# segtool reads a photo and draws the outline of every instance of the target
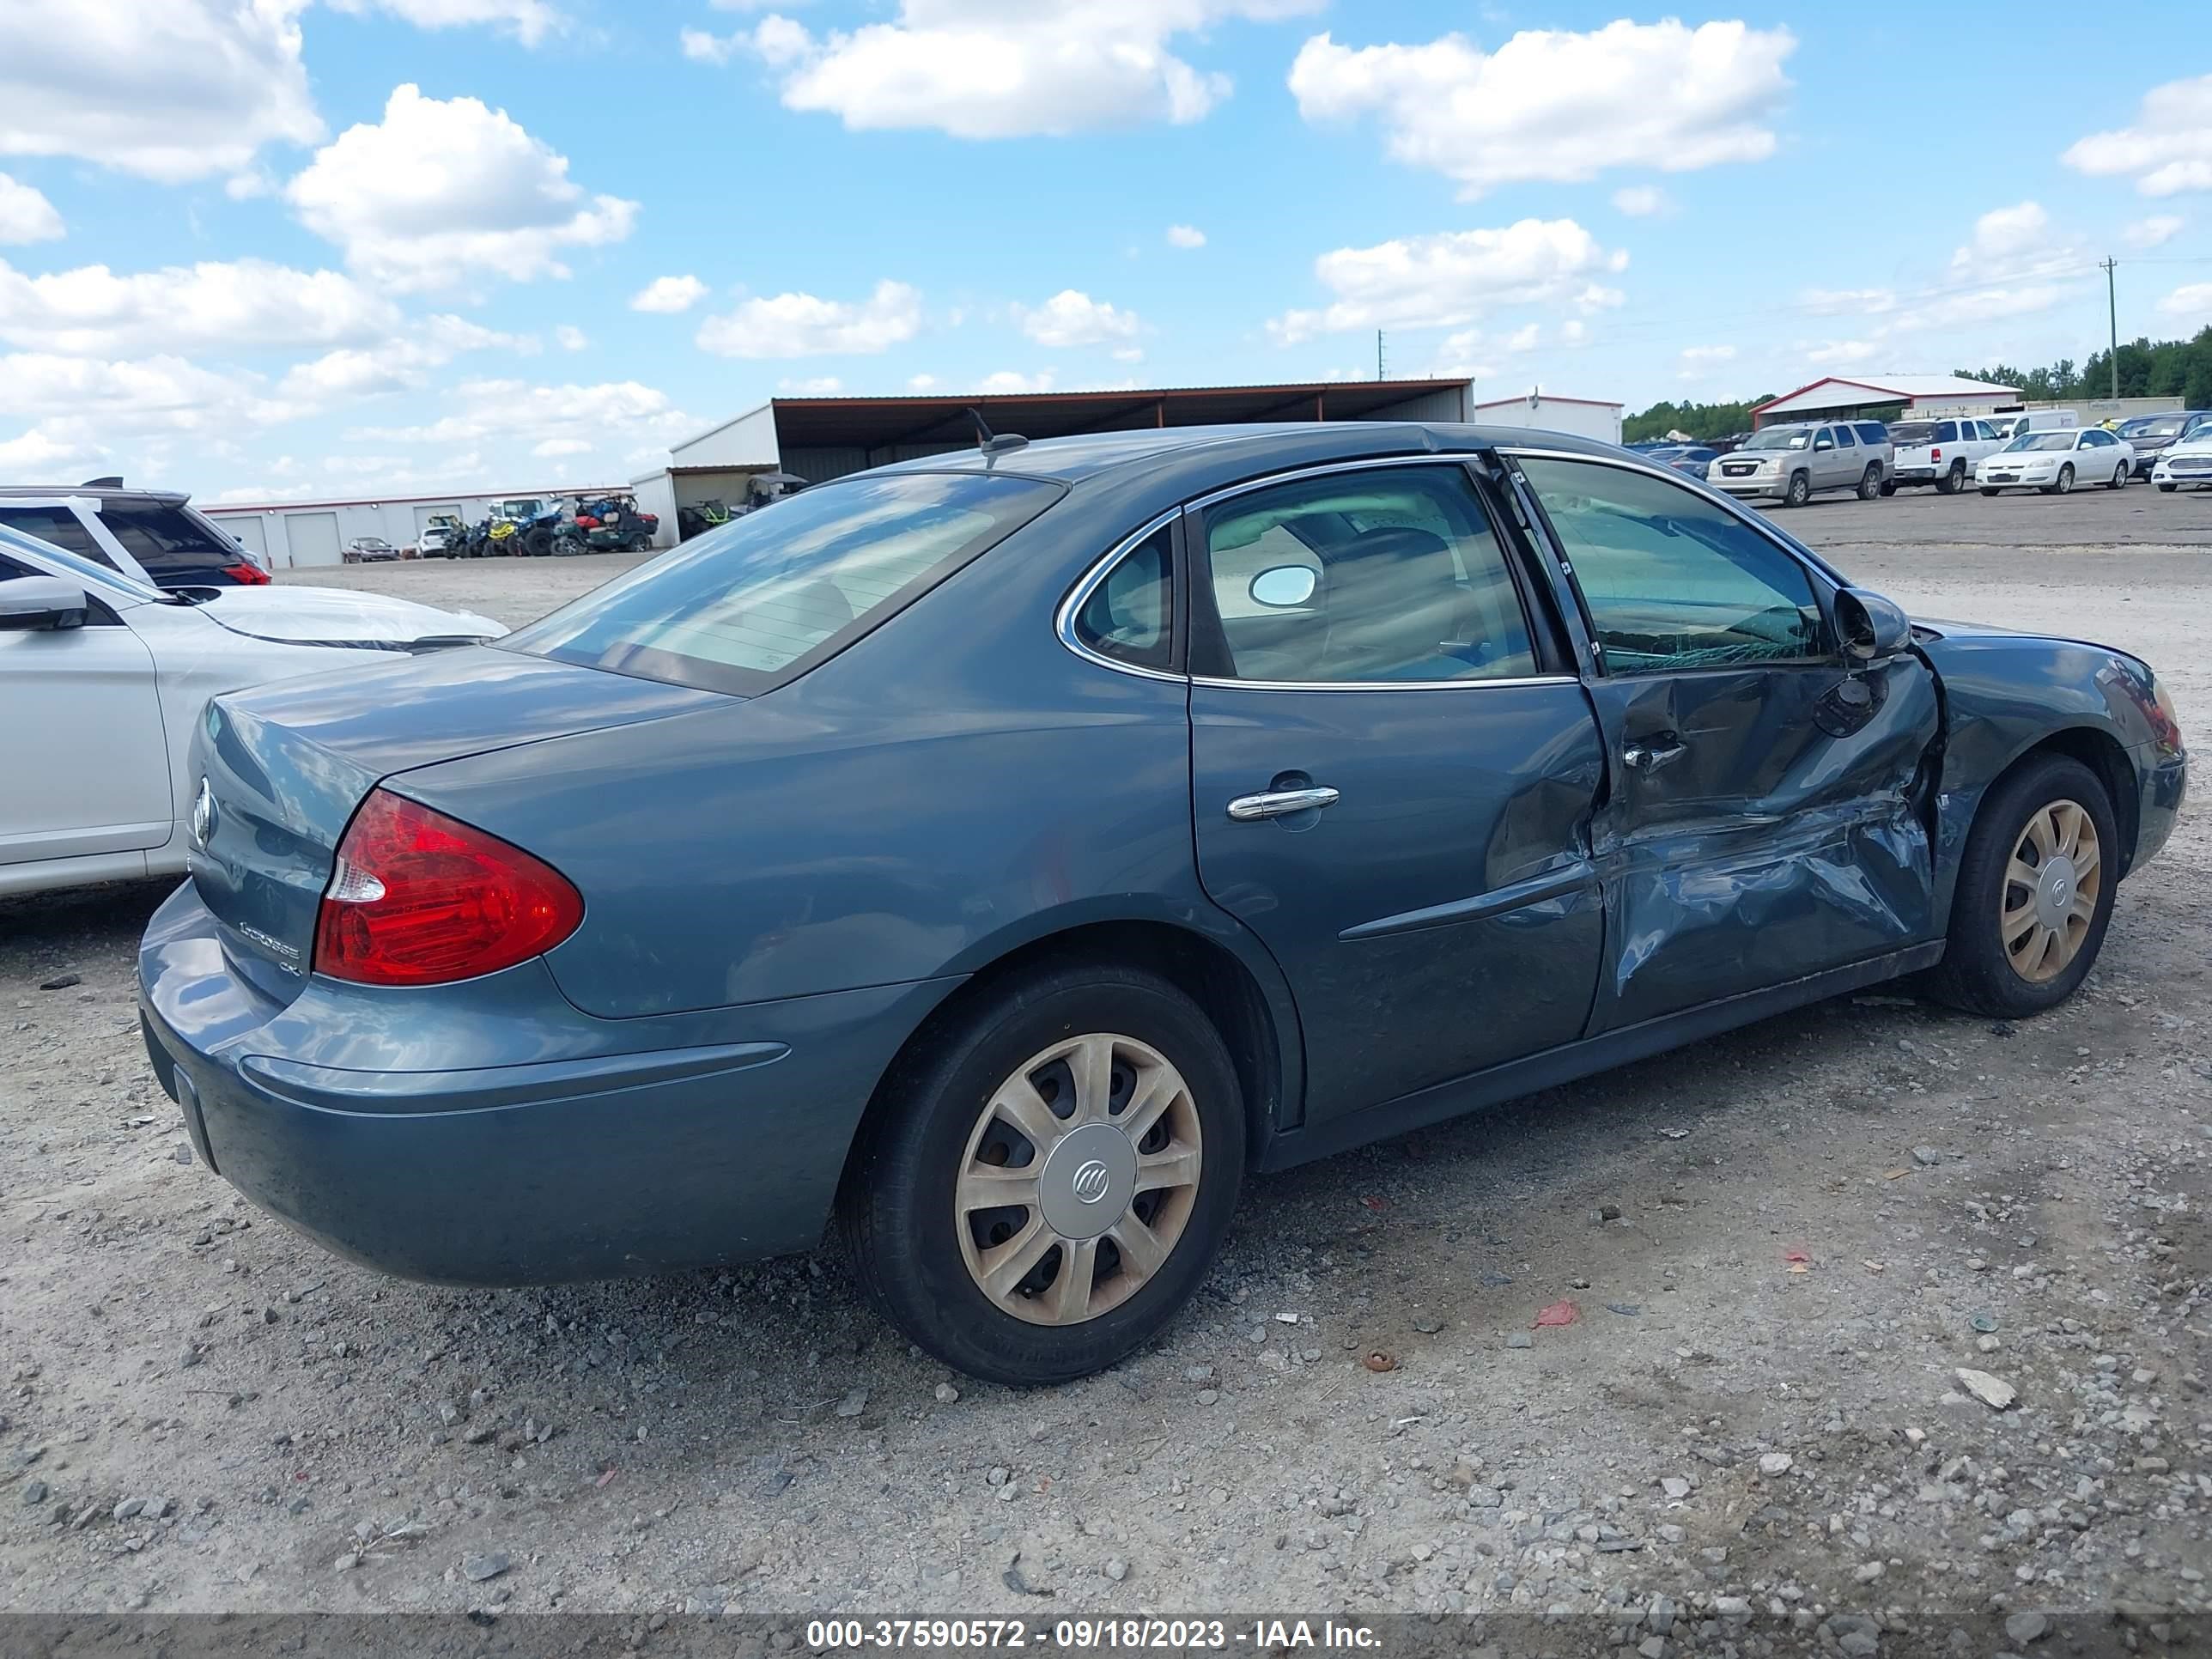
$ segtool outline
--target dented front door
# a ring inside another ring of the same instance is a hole
[[[1645,470],[1593,460],[1526,456],[1521,466],[1568,562],[1603,659],[1589,687],[1607,750],[1610,787],[1592,825],[1593,859],[1606,884],[1608,962],[1591,1030],[1611,1030],[1884,955],[1938,934],[1923,769],[1940,724],[1934,676],[1910,653],[1866,670],[1848,666],[1834,639],[1817,574],[1722,504]]]

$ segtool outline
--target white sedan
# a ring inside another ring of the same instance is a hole
[[[1978,464],[1975,477],[1982,495],[1990,496],[2007,488],[2033,488],[2046,495],[2067,494],[2079,485],[2100,483],[2116,490],[2126,487],[2136,459],[2133,447],[2100,427],[2026,432]]]
[[[2212,485],[2212,422],[2206,422],[2191,435],[2171,445],[2160,455],[2151,470],[2151,479],[2160,491],[2170,493],[2184,486]]]
[[[210,696],[259,683],[393,661],[393,653],[410,653],[495,638],[507,630],[492,619],[379,595],[300,586],[242,586],[173,594],[0,526],[0,895],[183,872],[191,805],[185,763],[194,730]]]

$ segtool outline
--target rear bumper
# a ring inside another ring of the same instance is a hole
[[[561,999],[540,962],[459,986],[395,994],[313,980],[289,1006],[262,995],[231,969],[190,882],[157,911],[140,951],[142,1024],[155,1074],[183,1109],[195,1151],[232,1185],[337,1254],[402,1277],[462,1285],[538,1284],[732,1263],[812,1247],[820,1238],[854,1130],[884,1066],[952,981],[852,991],[661,1019],[603,1022],[581,1014]]]

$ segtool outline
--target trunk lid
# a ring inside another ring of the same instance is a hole
[[[258,990],[288,1004],[304,986],[312,965],[314,923],[338,843],[361,799],[380,781],[425,764],[730,702],[730,697],[478,646],[235,693],[211,701],[196,735],[185,782],[191,874],[234,965]]]

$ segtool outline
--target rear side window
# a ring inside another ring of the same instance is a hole
[[[1860,438],[1867,444],[1877,446],[1889,441],[1889,432],[1884,422],[1860,422],[1856,428]]]
[[[499,641],[501,646],[552,659],[710,690],[749,695],[770,689],[824,659],[1044,511],[1062,493],[1055,483],[978,473],[869,474],[821,486],[738,518]]]
[[[100,522],[150,574],[175,570],[216,568],[239,562],[243,556],[236,547],[189,510],[175,504],[108,501],[102,503]]]
[[[1088,648],[1116,661],[1164,670],[1172,667],[1173,550],[1171,528],[1164,526],[1121,559],[1088,597],[1073,618],[1075,635]]]
[[[115,568],[114,562],[69,508],[62,507],[33,507],[0,506],[0,524],[109,568]]]

